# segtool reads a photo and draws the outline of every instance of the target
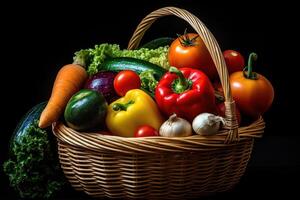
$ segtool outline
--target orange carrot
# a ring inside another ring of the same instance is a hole
[[[86,70],[81,66],[77,64],[69,64],[62,67],[59,71],[56,77],[55,81],[53,85],[51,96],[47,104],[40,117],[39,124],[39,128],[44,128],[50,126],[53,122],[57,121],[60,116],[63,112],[65,107],[69,100],[76,92],[80,90],[88,76]]]

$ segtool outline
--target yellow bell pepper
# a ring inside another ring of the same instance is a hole
[[[135,132],[139,126],[145,125],[149,125],[158,130],[164,121],[156,104],[152,98],[148,94],[143,91],[139,89],[134,89],[127,92],[125,96],[113,102],[108,106],[108,110],[106,118],[106,124],[110,132],[111,132],[115,135],[126,137],[133,137]]]

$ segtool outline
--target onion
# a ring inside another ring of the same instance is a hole
[[[106,71],[103,71],[99,72],[90,77],[86,82],[84,88],[94,90],[99,92],[102,93],[108,103],[110,103],[117,99],[118,97],[114,89],[114,85],[113,84],[116,73],[114,72]]]
[[[160,128],[159,133],[161,136],[170,137],[183,137],[192,135],[192,129],[191,124],[186,120],[178,117],[176,116],[178,115],[174,114],[170,116],[168,120],[164,122]]]
[[[225,124],[225,122],[224,118],[215,115],[210,113],[202,113],[195,117],[192,123],[193,130],[198,134],[201,135],[212,135],[217,133],[220,128],[221,124]]]

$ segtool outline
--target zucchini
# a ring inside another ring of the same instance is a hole
[[[101,67],[102,71],[111,71],[118,72],[124,70],[130,70],[134,71],[139,74],[144,71],[149,70],[153,70],[158,79],[160,79],[167,71],[167,70],[157,65],[150,63],[150,62],[134,58],[124,57],[119,57],[115,58],[111,58],[107,59],[102,63]]]
[[[27,132],[28,128],[33,124],[35,120],[39,120],[39,118],[47,103],[47,101],[46,101],[38,104],[31,108],[22,118],[16,127],[13,133],[9,144],[11,148],[14,142],[20,143],[21,139]]]
[[[174,40],[174,38],[166,37],[160,37],[162,38],[158,38],[151,41],[141,46],[140,48],[143,48],[154,49],[164,46],[170,45]]]

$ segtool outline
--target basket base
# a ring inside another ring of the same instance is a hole
[[[205,196],[227,191],[233,188],[239,182],[240,178],[244,173],[252,150],[253,142],[253,138],[231,146],[226,146],[215,150],[191,152],[152,154],[131,154],[102,153],[85,150],[60,142],[58,142],[60,162],[65,175],[73,187],[79,191],[83,191],[90,196],[100,198],[106,197],[115,199],[116,198],[122,199],[126,198],[133,199],[187,199]]]

